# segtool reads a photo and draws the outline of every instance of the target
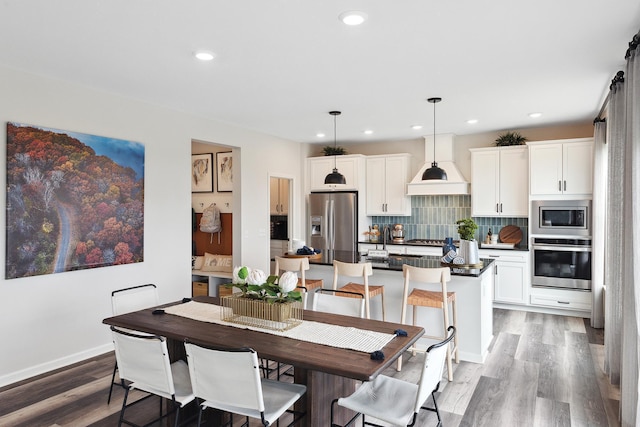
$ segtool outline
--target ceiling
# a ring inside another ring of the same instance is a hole
[[[73,82],[299,142],[333,142],[333,118],[327,112],[340,109],[343,114],[337,118],[338,142],[408,140],[433,132],[433,106],[425,99],[436,96],[444,98],[436,107],[436,133],[465,134],[589,122],[598,114],[614,74],[624,67],[627,44],[640,28],[640,3],[636,0],[542,0],[530,1],[498,0],[402,0],[181,0],[0,0],[0,65]],[[369,17],[362,25],[350,28],[337,19],[346,10],[363,10]],[[198,48],[213,51],[217,58],[205,64],[192,57]],[[542,112],[540,119],[529,118],[531,112]],[[467,119],[478,119],[478,124],[468,125]],[[425,126],[420,130],[412,130],[414,123]],[[315,136],[319,131],[326,134],[324,140]],[[362,134],[369,128],[374,134]]]

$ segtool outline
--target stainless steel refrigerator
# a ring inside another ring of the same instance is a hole
[[[311,193],[309,197],[308,224],[309,224],[307,245],[323,251],[332,250],[357,252],[357,223],[358,203],[357,192],[321,192],[319,193]]]

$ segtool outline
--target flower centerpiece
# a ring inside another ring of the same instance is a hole
[[[254,269],[244,266],[234,267],[232,283],[226,284],[226,288],[236,288],[241,291],[222,298],[222,304],[224,308],[223,319],[231,322],[277,330],[286,330],[299,324],[302,319],[302,296],[300,291],[296,291],[298,280],[297,273],[288,271],[279,276],[275,275],[266,275],[262,270]]]

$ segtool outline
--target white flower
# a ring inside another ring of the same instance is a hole
[[[247,267],[241,266],[239,266],[234,268],[233,272],[233,276],[232,283],[235,284],[244,285],[246,282],[248,277],[252,270]]]
[[[278,283],[281,293],[287,293],[294,290],[297,286],[298,281],[298,277],[296,272],[288,271],[283,273],[279,279]]]
[[[247,283],[251,285],[261,285],[267,282],[267,278],[266,274],[263,271],[258,269],[255,269],[250,271],[248,276],[247,279]]]

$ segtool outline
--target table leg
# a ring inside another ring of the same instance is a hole
[[[295,410],[303,410],[307,412],[302,426],[306,427],[325,427],[330,426],[331,416],[331,403],[333,399],[350,395],[355,391],[358,381],[321,372],[294,368],[294,382],[307,385],[307,392],[295,405]],[[334,421],[343,426],[354,414],[352,411],[336,406],[336,417]]]

